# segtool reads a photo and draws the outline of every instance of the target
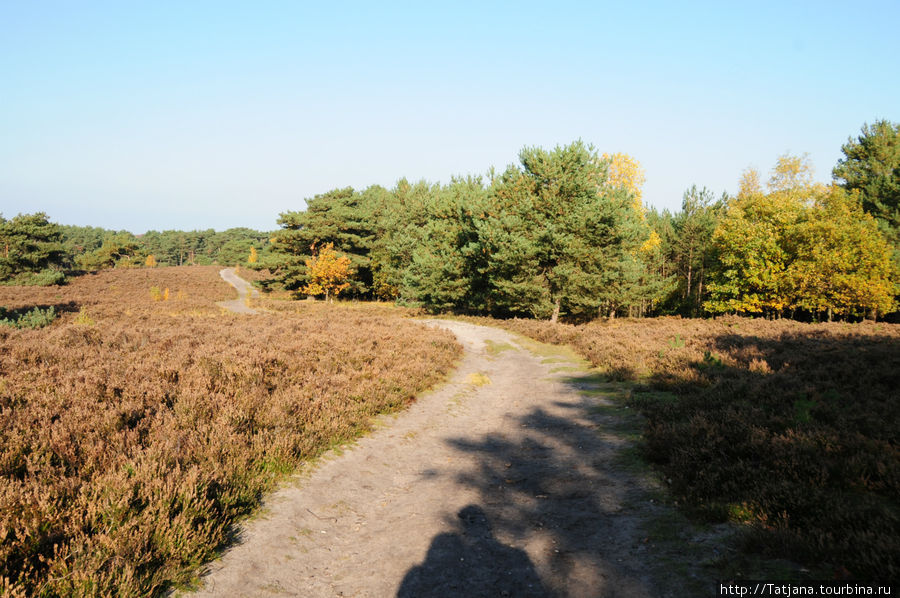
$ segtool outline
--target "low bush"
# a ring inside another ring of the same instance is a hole
[[[66,283],[67,279],[64,273],[58,270],[50,269],[45,269],[38,272],[31,272],[23,273],[13,278],[2,283],[7,286],[47,286],[62,285]]]
[[[15,328],[27,328],[32,329],[41,328],[50,324],[56,319],[57,313],[54,307],[52,306],[45,308],[36,307],[29,309],[22,309],[10,311],[0,306],[0,325]]]

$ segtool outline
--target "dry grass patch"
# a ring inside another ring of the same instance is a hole
[[[65,313],[56,323],[39,330],[0,329],[0,594],[48,596],[153,595],[191,578],[192,570],[228,541],[234,522],[257,506],[263,493],[299,463],[368,429],[374,415],[404,407],[417,393],[441,380],[461,351],[449,333],[421,326],[386,310],[376,314],[333,307],[269,316],[222,315],[213,302],[233,297],[234,290],[218,277],[218,268],[192,267],[103,272],[58,288],[1,288],[0,302],[12,308],[38,304],[61,306]],[[171,289],[169,301],[152,301],[151,286]]]

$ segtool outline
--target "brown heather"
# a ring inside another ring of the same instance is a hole
[[[317,304],[282,310],[277,315],[239,316],[225,313],[213,302],[234,297],[235,291],[218,278],[218,268],[188,267],[110,271],[78,278],[65,287],[0,288],[0,306],[56,305],[65,312],[59,320],[41,330],[0,329],[0,595],[72,596],[105,595],[158,595],[172,585],[189,581],[195,568],[228,542],[236,520],[250,513],[265,492],[301,462],[366,430],[375,414],[402,408],[419,391],[441,380],[461,351],[449,333],[426,329],[387,309],[348,309]],[[170,301],[154,302],[149,288],[170,288]]]
[[[837,574],[873,579],[900,579],[900,326],[888,324],[814,324],[734,318],[691,320],[661,318],[617,321],[576,326],[521,320],[499,322],[503,327],[541,341],[571,345],[611,379],[636,381],[630,400],[646,417],[644,449],[648,458],[659,466],[680,503],[711,520],[731,519],[746,525],[747,549],[815,564],[826,563]]]

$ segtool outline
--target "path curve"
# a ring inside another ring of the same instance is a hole
[[[255,298],[259,297],[259,292],[248,282],[238,276],[235,268],[225,268],[220,271],[221,278],[233,286],[238,291],[238,298],[233,300],[219,302],[216,304],[225,309],[236,313],[253,314],[259,313],[247,305],[247,297]]]
[[[261,514],[243,525],[238,544],[209,566],[197,596],[262,596],[345,597],[602,596],[653,597],[686,595],[677,578],[656,566],[670,556],[657,554],[642,523],[663,508],[649,497],[647,479],[629,472],[616,457],[629,443],[616,431],[598,381],[572,356],[548,354],[544,348],[500,330],[456,321],[432,320],[425,324],[450,329],[466,349],[461,363],[446,385],[423,395],[405,412],[378,420],[375,431],[344,450],[334,451],[267,498]]]

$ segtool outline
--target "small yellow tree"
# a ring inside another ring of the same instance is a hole
[[[145,261],[145,266],[148,267],[155,267],[157,266],[157,262],[155,258],[151,253],[150,255],[148,255]]]
[[[258,261],[258,253],[255,247],[251,247],[248,259],[247,258],[248,263],[257,263]]]
[[[325,295],[325,300],[330,301],[349,285],[348,279],[351,273],[350,260],[347,256],[338,254],[333,248],[333,243],[329,243],[316,251],[315,245],[311,246],[313,256],[305,260],[309,282],[301,291],[310,295]]]

